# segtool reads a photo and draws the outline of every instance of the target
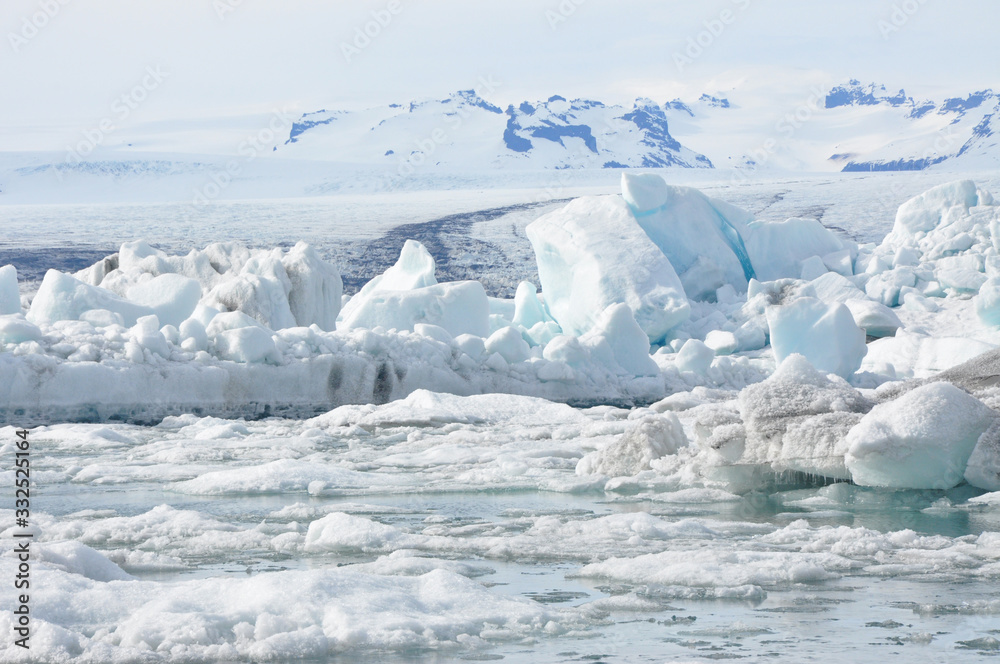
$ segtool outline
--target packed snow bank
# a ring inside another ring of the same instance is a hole
[[[671,328],[689,317],[690,309],[683,287],[671,263],[635,222],[627,206],[619,197],[581,197],[562,208],[549,213],[528,225],[525,230],[536,255],[541,285],[549,309],[564,333],[579,336],[589,331],[608,305],[619,303],[628,305],[640,326],[653,343],[662,341]]]

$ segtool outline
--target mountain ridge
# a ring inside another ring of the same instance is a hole
[[[437,166],[519,168],[715,168],[718,164],[752,169],[761,166],[736,140],[727,141],[720,133],[735,131],[752,112],[726,94],[706,92],[691,101],[677,98],[661,103],[640,96],[630,105],[552,95],[546,99],[507,104],[506,109],[489,101],[474,90],[461,90],[444,98],[395,103],[358,111],[321,110],[302,114],[292,125],[287,139],[277,150],[285,156],[318,159],[344,158],[357,162],[399,166],[400,170],[431,164]],[[810,127],[783,144],[786,165],[803,164],[815,168],[846,171],[921,170],[948,163],[978,167],[1000,167],[1000,96],[989,88],[938,101],[914,98],[901,89],[892,93],[885,85],[852,79],[829,89],[809,118]],[[803,157],[798,143],[811,143],[812,153]],[[718,136],[714,143],[705,136]]]

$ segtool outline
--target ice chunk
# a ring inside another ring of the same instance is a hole
[[[343,329],[372,328],[379,326],[385,329],[412,330],[416,323],[427,323],[439,326],[453,336],[471,334],[482,337],[488,336],[489,326],[489,305],[484,288],[477,280],[446,283],[400,291],[378,290],[371,291],[358,306],[349,306],[357,300],[357,295],[349,302],[342,320]]]
[[[967,501],[972,504],[991,506],[1000,506],[1000,491],[994,491],[982,495],[971,498]]]
[[[79,320],[87,322],[97,328],[107,327],[113,325],[119,325],[124,326],[124,318],[118,313],[104,309],[91,309],[80,314]]]
[[[581,367],[589,363],[590,356],[586,348],[582,345],[577,337],[566,335],[557,335],[543,348],[543,358],[552,362],[560,362],[572,367]]]
[[[134,580],[135,577],[131,576],[114,563],[99,552],[81,542],[73,541],[63,541],[52,543],[46,543],[40,546],[40,560],[56,568],[69,573],[78,575],[100,582]]]
[[[252,317],[263,325],[275,330],[296,326],[296,322],[290,310],[288,300],[291,284],[278,257],[270,256],[263,259],[250,259],[238,276],[219,282],[202,300],[204,305],[226,312],[242,312]]]
[[[948,222],[955,217],[967,213],[969,208],[979,204],[979,197],[975,183],[969,180],[965,180],[939,185],[905,202],[898,208],[892,233],[893,236],[912,236],[919,232],[925,232],[934,229],[944,222]]]
[[[755,222],[750,224],[747,248],[756,270],[758,280],[769,281],[781,278],[797,278],[801,275],[804,261],[814,256],[818,257],[844,250],[844,243],[831,231],[814,219],[793,218],[782,222]],[[817,269],[823,269],[824,265],[819,265]]]
[[[485,344],[483,339],[479,336],[468,334],[461,334],[454,338],[456,347],[471,358],[477,360],[481,358],[485,351]]]
[[[610,349],[614,362],[627,372],[634,376],[658,375],[658,367],[649,354],[649,342],[645,332],[640,328],[627,304],[612,304],[602,312],[591,330],[580,339],[581,343],[592,348],[607,345]]]
[[[997,415],[980,401],[950,383],[936,382],[918,387],[894,400],[877,405],[847,436],[848,449],[845,461],[854,481],[859,485],[920,489],[947,489],[961,483],[969,459],[980,437],[997,420]]]
[[[202,295],[201,287],[196,280],[173,273],[167,273],[135,285],[128,290],[128,300],[152,308],[160,323],[178,326],[191,315]]]
[[[990,491],[1000,491],[1000,419],[996,419],[990,426],[979,438],[969,458],[965,472],[964,477],[968,483],[976,487]]]
[[[974,299],[976,311],[979,317],[985,324],[993,326],[1000,326],[1000,277],[992,277],[985,282],[980,288],[978,294]]]
[[[250,363],[269,362],[273,364],[280,364],[280,356],[277,352],[273,339],[269,331],[262,327],[246,327],[223,331],[214,338],[214,344],[216,353],[219,358],[244,363]]]
[[[893,336],[902,325],[902,323],[896,314],[882,303],[866,299],[850,299],[843,303],[849,310],[857,326],[863,330],[867,336],[878,337]]]
[[[709,268],[717,270],[721,280],[715,287],[728,283],[743,291],[749,279],[754,278],[756,265],[746,247],[747,225],[752,218],[749,213],[726,203],[708,197],[696,189],[669,185],[657,174],[632,174],[622,173],[622,195],[644,231],[668,258],[678,273],[683,274],[696,267],[700,259],[700,271],[708,274]]]
[[[844,303],[851,312],[856,324],[865,331],[867,335],[877,337],[892,336],[902,324],[897,315],[882,303],[872,300],[852,282],[839,274],[829,272],[809,282],[820,299],[829,304],[839,302]]]
[[[17,273],[16,268],[12,265],[6,265],[0,268],[0,315],[16,314],[21,312],[21,304],[17,278]]]
[[[978,270],[969,266],[947,267],[940,266],[939,260],[939,267],[935,270],[934,275],[943,287],[953,289],[960,292],[978,292],[983,285],[987,280],[986,276]]]
[[[351,515],[340,512],[334,512],[309,524],[305,540],[305,550],[309,552],[342,551],[360,552],[383,550],[388,543],[399,538],[402,533],[394,527],[381,524],[363,517]]]
[[[530,357],[530,347],[524,340],[516,327],[507,326],[493,333],[485,342],[485,351],[489,354],[498,353],[508,363],[522,362]]]
[[[683,345],[677,355],[675,361],[675,365],[678,370],[684,372],[692,372],[704,375],[710,367],[715,356],[715,351],[705,343],[695,339],[688,339]]]
[[[843,249],[843,250],[832,252],[821,257],[824,264],[831,272],[847,277],[853,275],[854,265],[852,253],[851,249]],[[854,254],[858,253],[855,247]]]
[[[866,299],[867,295],[850,280],[841,275],[834,272],[829,272],[814,279],[810,283],[815,292],[817,297],[827,303],[842,302],[855,299]]]
[[[846,378],[858,370],[867,351],[865,333],[855,323],[850,311],[844,304],[828,305],[815,298],[802,298],[787,304],[767,307],[766,313],[772,348],[778,363],[794,353],[802,354],[816,369]]]
[[[660,587],[681,586],[701,592],[693,597],[748,599],[757,600],[767,596],[761,586],[769,587],[786,586],[799,583],[810,583],[837,578],[837,574],[824,568],[824,563],[835,569],[838,565],[840,556],[828,556],[798,552],[757,551],[743,549],[739,550],[711,551],[672,550],[629,557],[614,557],[584,566],[574,574],[586,578],[604,579],[636,585],[647,584]]]
[[[208,339],[205,326],[198,320],[194,318],[189,318],[181,323],[179,330],[179,335],[181,339],[181,344],[183,349],[190,352],[202,350],[207,350]]]
[[[821,257],[815,255],[801,261],[801,273],[800,278],[804,280],[810,281],[821,276],[829,271]]]
[[[151,352],[165,358],[170,356],[170,350],[166,339],[160,331],[160,324],[156,315],[139,317],[129,333],[130,339],[141,349],[147,349]]]
[[[344,306],[340,314],[340,319],[347,320],[355,316],[355,311],[368,305],[368,301],[379,292],[405,291],[424,288],[437,284],[434,259],[422,244],[414,240],[406,240],[395,264],[363,286]]]
[[[868,353],[862,364],[862,370],[878,372],[886,365],[892,366],[897,378],[923,378],[963,363],[992,349],[992,344],[965,337],[934,337],[913,332],[900,328],[894,336],[876,340],[868,345]]]
[[[652,415],[630,421],[620,439],[582,458],[576,468],[577,475],[602,474],[610,477],[631,476],[650,468],[650,462],[669,454],[676,454],[677,450],[689,444],[678,416],[669,412],[661,415]]]
[[[207,336],[211,341],[215,353],[219,358],[244,363],[268,362],[279,365],[280,359],[271,332],[254,319],[240,311],[222,313],[216,315],[206,329]]]
[[[515,295],[514,302],[515,310],[511,322],[515,325],[528,330],[537,324],[547,322],[552,320],[539,300],[537,294],[537,289],[534,284],[523,280],[518,286]]]
[[[720,330],[712,330],[706,336],[705,341],[705,345],[712,349],[716,355],[727,355],[737,351],[740,345],[736,335],[732,332]]]
[[[334,331],[341,306],[343,287],[341,276],[336,267],[324,261],[310,245],[300,241],[281,259],[291,286],[288,296],[288,304],[297,325],[307,327],[314,324],[324,331]]]
[[[35,325],[27,321],[21,313],[14,314],[0,315],[0,343],[6,343],[17,344],[28,341],[36,341],[42,339],[43,333],[41,329]]]
[[[448,331],[436,325],[418,323],[414,325],[414,332],[419,335],[439,341],[445,344],[451,345],[454,339]]]
[[[133,326],[139,317],[154,314],[152,308],[130,302],[103,288],[86,284],[70,275],[53,270],[48,270],[32,302],[27,319],[34,323],[50,323],[61,320],[76,320],[86,311],[97,309],[105,309],[121,315],[126,326]]]
[[[917,277],[913,269],[909,267],[900,267],[880,273],[874,276],[866,282],[865,289],[868,297],[890,307],[898,306],[901,289],[915,286],[917,282]]]
[[[612,304],[625,303],[632,311],[641,328],[652,342],[662,340],[670,329],[688,318],[690,309],[683,287],[671,263],[636,223],[624,202],[617,196],[578,198],[562,208],[546,214],[527,226],[525,230],[535,252],[541,284],[549,310],[564,332],[578,337],[592,328],[603,311]]]
[[[746,463],[769,463],[777,470],[791,469],[830,477],[847,479],[848,475],[844,465],[845,439],[848,432],[872,407],[873,403],[840,378],[822,375],[801,355],[793,354],[783,361],[772,376],[760,383],[749,386],[740,392],[739,411],[745,426],[746,446],[741,460]]]

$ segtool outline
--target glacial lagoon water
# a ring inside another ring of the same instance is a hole
[[[217,661],[212,645],[240,643],[240,597],[268,579],[289,579],[282,591],[289,607],[288,621],[273,627],[268,654],[283,661],[370,662],[509,661],[513,662],[826,661],[831,655],[865,663],[889,658],[907,662],[982,661],[996,655],[1000,628],[1000,508],[975,502],[979,490],[889,491],[852,486],[778,477],[741,496],[700,481],[648,471],[622,483],[575,474],[576,461],[608,438],[620,423],[602,409],[579,411],[563,406],[541,418],[530,413],[501,422],[475,422],[475,413],[458,413],[450,421],[417,412],[404,424],[389,408],[360,406],[306,421],[272,419],[248,422],[182,416],[151,427],[122,424],[55,425],[31,430],[37,537],[44,550],[34,619],[51,621],[82,639],[81,661],[110,652],[117,661],[170,661],[182,653],[196,661]],[[513,600],[480,616],[459,597],[426,595],[386,623],[393,584],[430,574],[454,577],[489,599]],[[309,619],[329,628],[337,604],[350,634],[317,659],[305,645]],[[105,580],[107,573],[58,547],[64,539],[79,542],[118,564],[133,580]],[[349,572],[354,580],[350,596],[324,595],[307,583],[310,577]],[[61,605],[86,596],[102,599],[106,606],[77,606],[69,613]],[[450,611],[461,617],[457,634],[437,619]],[[508,615],[511,625],[493,624]]]

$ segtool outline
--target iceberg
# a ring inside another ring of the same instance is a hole
[[[980,401],[950,383],[936,382],[915,388],[896,399],[876,406],[851,430],[845,441],[848,447],[845,462],[853,480],[859,485],[920,489],[949,489],[963,481],[969,459],[981,436],[996,422],[998,415]]]
[[[739,413],[745,429],[745,450],[740,458],[741,463],[767,464],[777,471],[792,470],[839,479],[850,479],[844,459],[847,449],[845,437],[873,406],[872,402],[837,376],[823,375],[803,356],[793,353],[779,365],[774,374],[764,381],[747,387],[739,395]]]
[[[114,417],[147,421],[196,407],[220,415],[312,414],[345,403],[384,403],[422,389],[463,394],[509,392],[580,404],[642,405],[699,387],[728,390],[730,404],[716,430],[694,436],[716,455],[750,465],[845,477],[843,440],[859,419],[859,410],[824,410],[782,425],[780,450],[766,454],[754,428],[735,412],[736,392],[761,381],[796,354],[828,381],[830,374],[870,389],[892,379],[925,378],[993,348],[991,328],[977,325],[991,311],[990,289],[1000,270],[993,232],[1000,227],[992,197],[978,189],[955,184],[907,205],[896,229],[905,244],[858,247],[810,219],[768,224],[692,190],[670,187],[658,176],[623,176],[623,196],[585,197],[547,213],[526,227],[539,267],[541,293],[532,282],[520,281],[513,299],[490,298],[479,281],[437,282],[434,259],[421,243],[406,241],[395,263],[346,300],[338,271],[306,244],[270,251],[221,242],[174,257],[141,241],[123,243],[118,252],[73,275],[49,272],[24,314],[14,268],[0,270],[0,289],[12,312],[0,315],[0,383],[6,417],[23,412],[25,421],[41,421],[58,410],[71,419],[98,420]],[[732,224],[760,275],[792,273],[771,281],[747,280],[738,254],[713,216],[717,212]],[[963,270],[985,280],[976,297],[941,276]],[[934,306],[959,315],[969,332],[940,325]],[[683,258],[684,243],[698,238],[706,251]],[[984,443],[982,468],[992,467],[991,447]]]
[[[351,317],[356,310],[366,305],[369,299],[379,292],[386,291],[405,291],[432,286],[438,283],[435,277],[435,263],[433,258],[422,244],[413,240],[407,240],[402,248],[397,262],[383,273],[375,277],[363,286],[361,290],[346,303],[340,313],[340,318],[346,319]]]
[[[195,280],[176,273],[165,273],[132,286],[127,293],[128,299],[135,303],[150,307],[162,324],[178,326],[193,313],[201,298],[202,293],[200,284]]]
[[[815,298],[804,297],[787,304],[770,306],[766,311],[772,347],[777,363],[796,353],[802,355],[819,370],[848,378],[859,369],[867,352],[865,333],[856,324],[850,310],[843,304],[829,305]]]
[[[16,268],[12,265],[6,265],[0,268],[0,315],[16,314],[21,312],[21,303]]]
[[[106,289],[86,284],[70,275],[50,269],[45,275],[26,316],[27,320],[33,323],[51,323],[64,320],[78,320],[83,313],[93,310],[105,310],[113,312],[121,316],[126,326],[133,326],[138,318],[154,314],[154,310],[149,307],[129,301]]]
[[[626,304],[651,342],[661,342],[674,327],[689,317],[690,307],[682,285],[670,261],[645,234],[630,213],[628,207],[618,196],[579,198],[560,209],[544,215],[526,227],[526,233],[535,252],[541,286],[549,312],[565,333],[579,337],[589,331],[607,307],[619,303]]]
[[[380,328],[402,330],[413,330],[415,325],[422,323],[435,325],[445,330],[454,337],[464,334],[472,334],[483,337],[488,336],[489,326],[489,304],[486,293],[481,283],[476,280],[439,284],[406,290],[374,290],[361,299],[357,305],[348,309],[341,320],[344,330]]]
[[[747,244],[748,252],[756,267],[757,278],[762,281],[801,276],[804,263],[813,257],[818,261],[820,269],[825,273],[826,267],[821,257],[845,251],[845,241],[814,219],[793,218],[782,222],[754,222],[749,224]]]
[[[749,279],[755,278],[755,270],[747,251],[744,239],[747,235],[747,225],[752,219],[750,214],[726,203],[708,197],[696,189],[669,185],[659,175],[622,173],[622,193],[625,201],[641,227],[667,258],[681,277],[690,270],[695,269],[704,278],[690,281],[688,295],[694,299],[713,291],[728,282],[743,292]]]

